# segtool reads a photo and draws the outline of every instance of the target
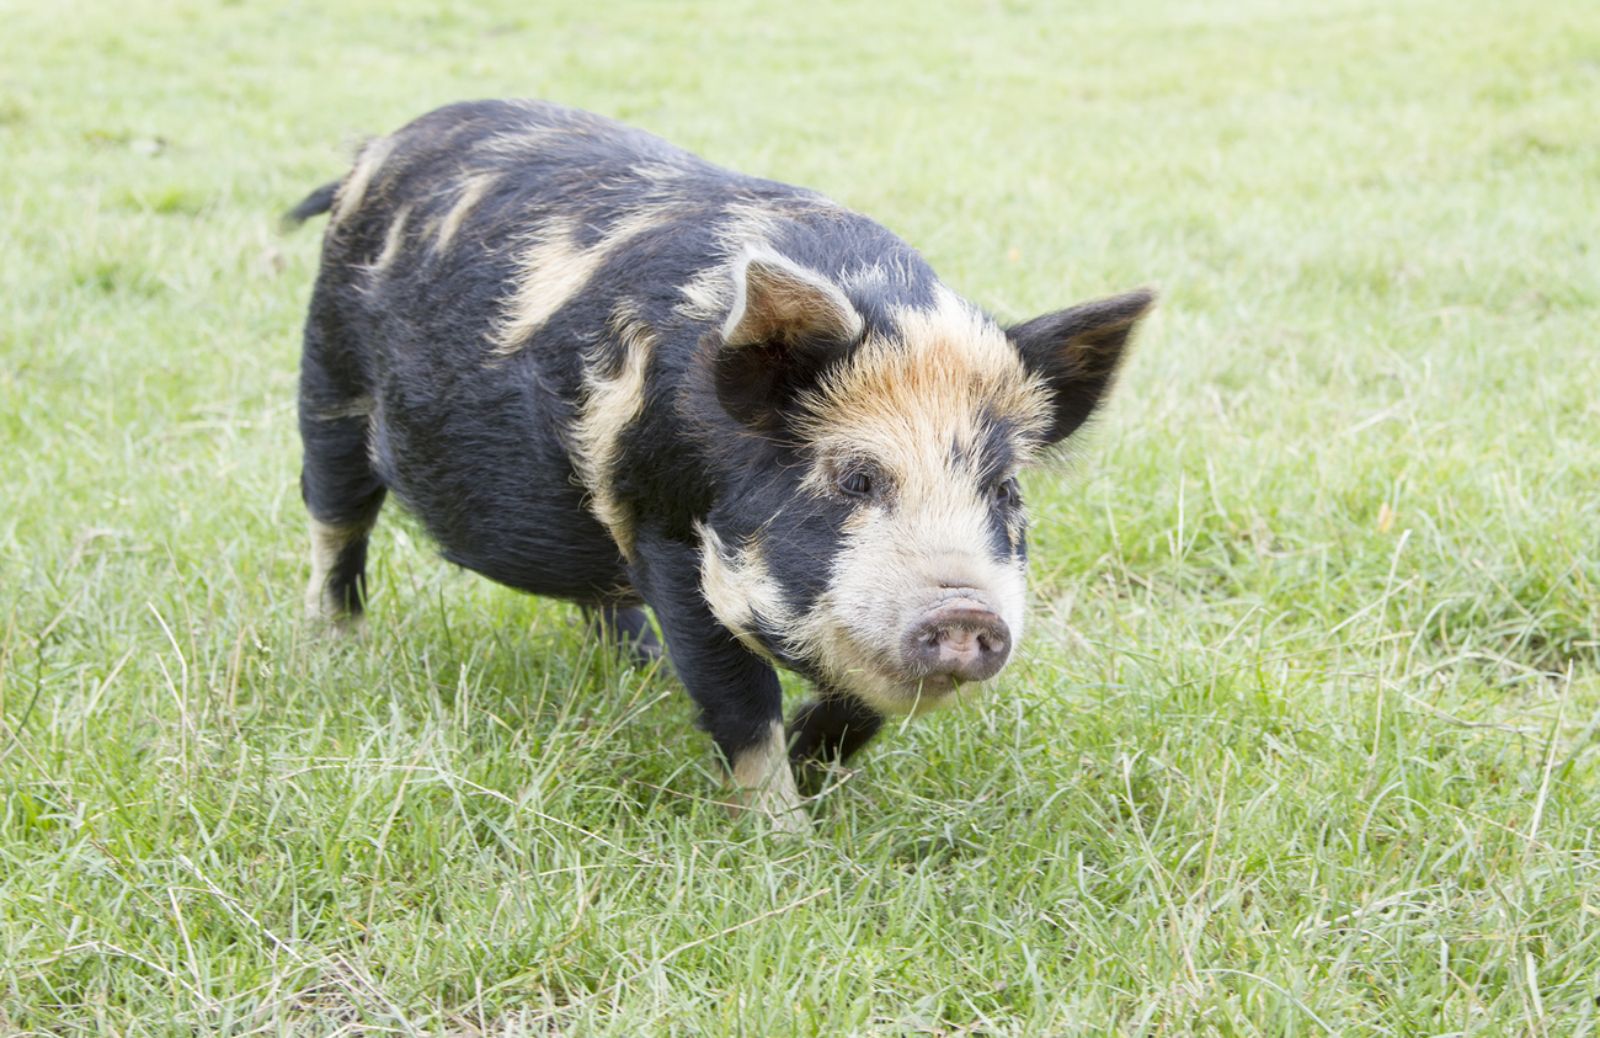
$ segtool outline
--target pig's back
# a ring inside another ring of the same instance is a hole
[[[574,430],[586,391],[586,372],[616,369],[624,328],[648,329],[653,341],[650,371],[658,401],[671,395],[702,332],[725,314],[729,256],[759,240],[829,273],[883,262],[912,272],[907,292],[931,279],[914,252],[882,228],[810,191],[724,170],[652,135],[592,114],[541,102],[489,101],[443,107],[366,146],[335,194],[312,315],[332,364],[360,371],[372,399],[371,454],[381,479],[418,514],[452,560],[524,591],[592,601],[627,582],[621,551],[591,510],[596,474],[574,463]],[[675,434],[652,442],[652,450],[678,451]]]

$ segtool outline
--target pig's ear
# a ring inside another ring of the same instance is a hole
[[[821,275],[772,252],[765,251],[744,255],[734,266],[734,301],[722,331],[722,342],[714,361],[717,396],[725,410],[740,421],[761,431],[776,427],[781,411],[797,392],[812,384],[826,362],[843,351],[863,333],[863,319],[841,289]]]
[[[1023,358],[1026,368],[1045,382],[1054,397],[1045,439],[1052,444],[1062,441],[1082,425],[1098,407],[1113,382],[1135,326],[1154,304],[1155,296],[1151,290],[1143,289],[1037,317],[1007,330],[1007,334]]]

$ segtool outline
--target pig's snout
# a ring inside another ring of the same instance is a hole
[[[1009,658],[1011,638],[1007,623],[975,592],[963,588],[961,593],[944,598],[914,623],[904,640],[903,651],[908,670],[923,678],[947,678],[962,681],[983,681],[995,675]]]

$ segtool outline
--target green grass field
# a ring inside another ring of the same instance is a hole
[[[0,36],[0,1033],[51,1035],[1590,1035],[1600,1024],[1600,12],[1591,0],[1282,4],[1263,0],[861,5],[528,4],[68,2],[6,2]],[[374,545],[374,611],[361,641],[320,638],[299,620],[306,561],[293,407],[298,333],[318,250],[316,230],[281,236],[277,214],[344,168],[356,143],[450,99],[546,96],[635,122],[730,166],[820,188],[912,240],[955,287],[1008,319],[1149,282],[1164,293],[1108,413],[1065,470],[1034,472],[1033,629],[1020,659],[982,699],[889,733],[812,806],[816,838],[786,841],[723,812],[717,764],[672,676],[628,670],[586,640],[573,607],[517,596],[445,565],[398,509],[386,513]]]

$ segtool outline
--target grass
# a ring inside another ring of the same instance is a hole
[[[927,5],[574,4],[216,3],[0,4],[0,998],[0,1032],[20,1034],[1589,1035],[1600,1017],[1600,247],[1594,220],[1600,198],[1600,18],[1592,4],[1335,0],[1296,12],[1267,1]],[[897,228],[959,289],[1009,318],[1148,282],[1165,296],[1109,412],[1068,471],[1034,473],[1034,631],[1009,679],[980,701],[891,733],[814,807],[817,839],[783,842],[725,816],[711,752],[671,676],[627,670],[585,640],[571,607],[516,596],[446,567],[395,511],[375,540],[375,612],[362,641],[326,642],[298,622],[305,561],[292,408],[299,323],[316,261],[316,234],[280,237],[275,216],[343,167],[354,143],[447,100],[500,94],[554,97],[643,125],[728,165],[815,186]]]

